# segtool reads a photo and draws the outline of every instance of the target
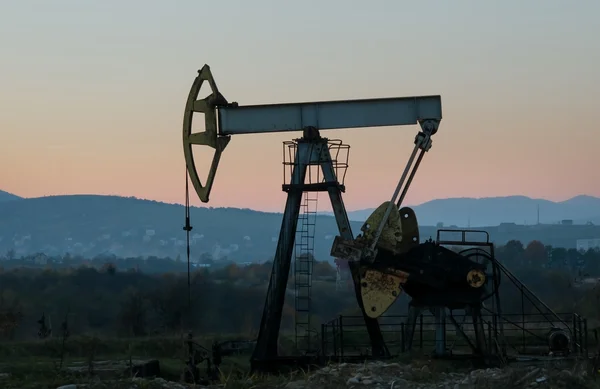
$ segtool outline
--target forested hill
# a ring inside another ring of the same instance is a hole
[[[13,194],[0,190],[0,202],[16,200],[18,200],[22,199],[22,198]]]
[[[121,256],[145,256],[176,257],[185,253],[184,206],[126,197],[87,195],[71,195],[24,199],[0,202],[0,253],[12,250],[17,256],[39,252],[50,254],[62,254],[66,252],[90,256],[109,252]],[[196,257],[208,253],[216,259],[225,257],[240,262],[269,260],[273,255],[283,215],[236,208],[192,208],[191,213],[193,227],[192,236],[192,255]],[[566,226],[551,225],[547,226],[515,226],[485,227],[495,242],[502,244],[511,239],[516,239],[526,243],[535,239],[554,246],[575,247],[576,239],[600,238],[600,227],[589,225]],[[331,216],[318,216],[315,240],[315,256],[322,260],[328,259],[332,241],[337,232],[335,221]],[[435,227],[421,226],[421,238],[435,237]],[[356,235],[359,231],[361,222],[353,222],[352,227]]]
[[[15,249],[17,254],[34,252],[57,253],[69,252],[91,255],[107,252],[112,252],[120,256],[176,256],[185,252],[185,234],[183,230],[185,212],[183,206],[133,198],[89,195],[73,195],[26,199],[9,203],[0,203],[0,214],[2,218],[0,225],[0,249]],[[272,257],[281,224],[282,214],[261,212],[247,209],[225,208],[193,207],[191,211],[192,229],[192,253],[197,256],[207,252],[218,258],[227,256],[241,261],[266,260]],[[317,222],[318,228],[316,250],[326,256],[330,249],[331,237],[337,231],[334,219],[328,216],[319,216]],[[361,223],[353,223],[353,228],[358,231]]]
[[[569,218],[576,224],[585,224],[589,222],[600,225],[600,198],[591,196],[581,195],[564,201],[556,202],[543,199],[536,199],[523,196],[492,197],[484,198],[459,198],[437,199],[413,207],[422,225],[435,225],[439,222],[449,225],[453,225],[477,227],[498,225],[502,223],[536,224],[538,220],[543,224],[553,224]],[[366,209],[350,212],[349,216],[352,220],[363,221],[369,216],[374,209]]]

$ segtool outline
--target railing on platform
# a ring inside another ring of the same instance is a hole
[[[573,313],[556,314],[566,323],[570,323],[570,327],[562,327],[555,323],[549,323],[542,314],[512,314],[496,315],[497,322],[503,321],[504,340],[508,355],[549,355],[549,334],[552,329],[558,328],[567,332],[570,337],[570,354],[587,357],[589,353],[588,349],[587,320]],[[370,358],[370,342],[362,316],[340,316],[322,325],[321,348],[323,356],[331,359]],[[406,315],[381,316],[380,327],[387,346],[393,356],[397,356],[409,350],[405,333]],[[433,315],[423,314],[418,318],[413,339],[412,350],[434,351],[435,346],[435,319]],[[469,345],[459,333],[448,318],[446,324],[446,342],[449,355],[470,353]],[[492,315],[483,315],[484,328],[488,342],[492,344],[494,329]],[[455,320],[459,323],[467,336],[471,338],[475,333],[469,319],[463,320],[455,315]]]

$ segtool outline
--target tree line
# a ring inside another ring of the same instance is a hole
[[[256,337],[264,302],[272,264],[268,262],[244,266],[231,263],[221,267],[192,269],[189,281],[184,272],[187,267],[167,272],[147,272],[121,258],[93,258],[83,265],[63,259],[60,266],[7,266],[10,261],[0,261],[0,339],[25,339],[39,336],[41,321],[56,331],[66,321],[71,334],[90,334],[135,337],[176,333],[185,328],[193,327],[195,332],[209,334],[225,333],[242,335],[248,338]],[[536,240],[525,245],[517,241],[511,241],[504,245],[496,248],[496,257],[554,309],[566,310],[579,309],[587,315],[597,319],[595,291],[575,287],[577,280],[583,277],[600,277],[600,251],[581,252],[546,246]],[[312,288],[312,321],[318,330],[320,324],[334,318],[338,314],[357,313],[355,295],[346,283],[341,289],[335,281],[336,268],[328,262],[315,261],[312,270],[314,280]],[[283,313],[282,330],[292,330],[294,323],[294,278],[292,274]],[[519,309],[509,297],[504,299],[507,310]],[[405,304],[395,304],[392,313],[405,313]]]

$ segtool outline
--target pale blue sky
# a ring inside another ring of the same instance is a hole
[[[443,123],[408,199],[413,204],[440,197],[522,194],[559,200],[583,193],[600,196],[599,152],[600,138],[597,121],[600,56],[600,1],[584,0],[456,1],[214,1],[64,1],[0,0],[0,149],[0,188],[24,196],[65,193],[111,193],[182,202],[183,160],[181,148],[181,122],[185,99],[197,69],[208,62],[225,97],[243,104],[372,97],[441,94],[444,108]],[[287,134],[234,138],[225,153],[211,200],[214,204],[280,210],[285,197],[281,191],[281,141],[291,137]],[[334,135],[353,145],[346,198],[349,208],[373,206],[391,196],[417,128],[335,131]],[[239,196],[239,181],[247,194]]]

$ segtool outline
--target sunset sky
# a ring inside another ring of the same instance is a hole
[[[209,63],[221,91],[229,101],[249,104],[441,94],[444,119],[409,193],[407,204],[418,204],[435,198],[523,195],[561,201],[579,194],[600,196],[600,128],[598,122],[600,79],[600,1],[509,0],[501,1],[303,0],[154,1],[122,0],[0,0],[0,189],[25,197],[64,194],[113,194],[182,203],[184,199],[184,164],[181,135],[182,115],[189,88],[201,65]],[[236,136],[225,151],[209,205],[281,211],[285,200],[282,185],[282,142],[298,135],[288,134]],[[374,207],[391,196],[411,149],[418,126],[330,131],[322,135],[342,139],[352,146],[345,199],[348,209]]]

